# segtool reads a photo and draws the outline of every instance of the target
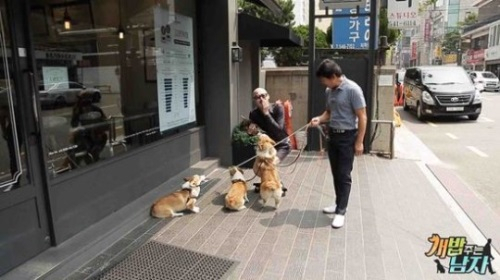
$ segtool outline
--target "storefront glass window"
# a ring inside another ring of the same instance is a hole
[[[196,47],[195,0],[151,0],[146,1],[124,0],[95,0],[77,1],[33,0],[31,8],[31,26],[35,44],[35,53],[37,66],[40,104],[42,109],[44,148],[49,171],[55,177],[69,171],[75,171],[104,160],[127,152],[196,125]]]

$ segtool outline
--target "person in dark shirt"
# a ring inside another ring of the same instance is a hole
[[[64,167],[75,168],[78,161],[76,154],[82,151],[86,153],[86,157],[84,157],[85,163],[88,164],[98,161],[100,158],[100,154],[104,148],[108,140],[108,133],[110,129],[106,116],[102,109],[97,106],[92,104],[92,95],[87,92],[81,92],[77,97],[77,101],[73,109],[73,112],[71,120],[71,129],[69,142],[77,146],[77,148],[69,151],[67,157],[62,166]]]
[[[277,151],[277,156],[281,162],[291,151],[291,144],[285,129],[284,110],[283,106],[278,103],[269,103],[269,94],[264,88],[258,88],[253,91],[253,98],[256,106],[257,107],[250,112],[249,117],[251,123],[248,130],[248,133],[254,135],[257,133],[259,128],[273,140],[278,143],[275,147]],[[260,184],[255,184],[255,192],[259,192]],[[287,189],[283,187],[284,195]],[[255,165],[254,170],[255,172]]]

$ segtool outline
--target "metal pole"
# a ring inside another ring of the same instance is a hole
[[[314,112],[314,104],[313,100],[314,100],[313,96],[314,94],[313,89],[315,74],[314,76],[315,69],[314,71],[315,55],[315,0],[309,0],[309,23],[308,58],[308,71],[309,75],[308,80],[308,106],[309,110],[308,114],[310,119],[317,114],[321,112]],[[308,130],[308,135],[309,143],[312,143],[312,139],[318,135],[312,133],[312,130]]]
[[[367,124],[364,142],[365,154],[371,150],[370,136],[372,132],[370,127],[372,127],[371,122],[373,118],[372,113],[373,96],[374,86],[374,71],[376,51],[376,39],[378,26],[377,25],[377,16],[378,0],[370,0],[370,33],[368,59],[369,74],[367,81],[367,92],[365,93],[367,116]]]

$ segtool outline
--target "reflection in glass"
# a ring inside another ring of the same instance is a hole
[[[168,134],[178,133],[183,122],[176,123],[172,121],[172,130],[164,132],[159,131],[159,104],[163,106],[166,100],[159,100],[158,90],[166,87],[166,79],[161,79],[158,84],[158,68],[156,64],[159,54],[178,62],[180,57],[171,51],[158,52],[159,39],[155,38],[156,27],[160,22],[155,10],[161,9],[163,14],[181,14],[192,21],[196,13],[194,0],[159,1],[107,0],[72,1],[56,4],[50,0],[31,0],[31,23],[37,69],[38,97],[41,104],[42,134],[48,169],[54,177],[63,172],[76,170],[158,140]],[[175,86],[170,94],[194,112],[194,94],[190,94],[195,87],[194,53],[188,53],[191,70],[189,80],[178,74]],[[194,28],[190,24],[186,32],[172,28],[172,36],[190,35],[182,43],[193,48]],[[71,29],[65,29],[63,20],[66,9],[71,18]],[[176,74],[174,66],[163,68]],[[119,38],[120,31],[124,31],[124,38]],[[167,23],[175,24],[173,20]]]
[[[25,155],[24,151],[23,138],[21,133],[18,109],[14,101],[14,97],[13,82],[10,77],[11,67],[12,63],[11,58],[10,37],[6,28],[7,24],[5,13],[5,1],[0,1],[0,96],[0,131],[1,135],[0,146],[0,192],[9,192],[27,183],[26,177],[27,171],[25,167]]]

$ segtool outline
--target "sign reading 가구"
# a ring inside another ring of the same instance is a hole
[[[369,49],[370,29],[370,16],[356,16],[357,10],[355,9],[335,9],[333,15],[340,15],[353,14],[353,16],[347,17],[334,17],[332,22],[333,28],[332,27],[333,49]],[[364,9],[360,9],[360,13],[365,14],[370,13],[370,1],[367,1],[367,5]]]
[[[412,28],[417,26],[418,14],[418,10],[419,0],[388,0],[388,14],[389,28],[403,29],[408,28]]]

